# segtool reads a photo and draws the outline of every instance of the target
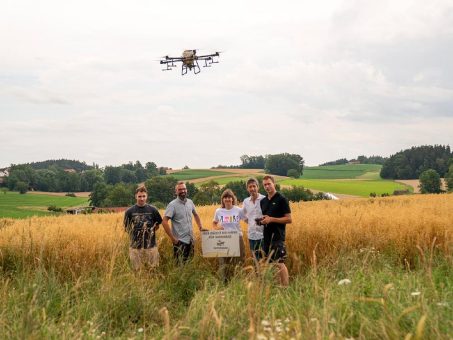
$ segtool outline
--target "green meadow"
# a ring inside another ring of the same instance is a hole
[[[412,188],[401,183],[397,183],[392,181],[378,180],[346,180],[348,179],[340,180],[316,180],[312,179],[308,180],[304,179],[289,179],[279,182],[279,184],[289,186],[302,186],[306,188],[319,191],[367,197],[372,193],[379,195],[387,193],[392,195],[395,190],[408,190],[413,191]]]
[[[84,197],[73,197],[63,196],[47,195],[28,193],[24,194],[20,194],[17,192],[0,192],[0,218],[22,218],[34,216],[48,216],[54,214],[46,210],[51,205],[62,208],[65,208],[84,205],[88,205],[88,198]]]
[[[173,173],[168,175],[169,176],[175,177],[176,179],[184,181],[189,180],[207,177],[218,176],[233,174],[230,172],[219,171],[204,169],[186,169],[188,170],[184,170]]]
[[[301,178],[306,179],[352,179],[356,178],[372,173],[375,178],[377,174],[377,179],[379,179],[379,172],[382,166],[375,164],[344,164],[346,165],[325,166],[309,167],[305,167]]]

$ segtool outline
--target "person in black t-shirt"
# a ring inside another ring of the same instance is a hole
[[[275,262],[279,270],[279,278],[281,286],[288,286],[289,282],[289,277],[288,270],[284,262],[287,255],[285,243],[286,224],[292,223],[291,212],[289,205],[288,200],[275,189],[275,181],[273,177],[267,174],[263,179],[263,185],[267,194],[260,202],[263,217],[260,222],[264,226],[263,235],[263,249],[267,257],[270,257],[270,262]]]
[[[147,199],[147,188],[141,185],[136,191],[135,196],[136,200],[136,204],[128,209],[125,213],[124,220],[124,226],[130,237],[130,244],[129,253],[131,264],[134,270],[139,270],[144,266],[155,267],[159,265],[159,255],[156,240],[155,233],[162,221],[162,217],[155,207],[146,203]]]

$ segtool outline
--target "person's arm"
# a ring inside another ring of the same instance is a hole
[[[203,228],[201,220],[199,216],[196,212],[195,210],[193,213],[194,218],[199,229],[199,231],[205,231],[208,230]]]
[[[273,217],[266,215],[264,215],[262,220],[261,222],[262,224],[277,223],[284,224],[288,224],[292,223],[292,218],[290,213],[289,213],[287,214],[286,214],[282,217]]]
[[[248,221],[246,205],[245,200],[243,203],[243,206],[240,211],[240,219],[244,220],[246,222],[244,223],[248,223]]]
[[[129,226],[131,222],[131,220],[130,220],[128,215],[128,211],[126,211],[124,217],[123,223],[124,229],[127,232],[129,232]]]
[[[163,226],[165,231],[170,238],[172,243],[175,244],[176,244],[179,242],[179,238],[178,240],[173,234],[172,231],[168,222],[170,217],[164,216],[162,222],[162,226]]]
[[[214,215],[214,220],[213,218],[212,226],[214,230],[222,230],[224,229],[222,225],[220,224],[219,226],[219,220],[218,215],[219,209],[217,209]]]
[[[213,222],[213,226],[212,224],[214,230],[224,230],[223,226],[221,225],[219,225],[218,221],[214,220]]]
[[[156,208],[155,212],[155,216],[154,219],[155,223],[153,227],[154,227],[154,231],[157,231],[158,230],[160,225],[162,222],[162,218],[158,210]]]

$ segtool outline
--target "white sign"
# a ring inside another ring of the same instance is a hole
[[[213,231],[204,231],[201,233],[202,241],[202,253],[203,257],[240,257],[239,235],[238,231],[215,230]]]

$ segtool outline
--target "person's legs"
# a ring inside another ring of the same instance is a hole
[[[251,253],[255,260],[256,259],[258,262],[262,257],[263,253],[262,244],[263,240],[262,239],[256,240],[250,240],[249,238],[249,244]]]
[[[142,266],[142,263],[140,255],[139,249],[129,248],[129,256],[132,269],[136,271],[140,270]]]
[[[147,249],[143,249],[145,263],[151,268],[153,268],[159,266],[159,254],[157,246],[152,248]]]
[[[284,262],[287,257],[287,253],[285,243],[281,241],[272,244],[270,248],[271,250],[271,262],[275,262],[278,269],[278,277],[280,285],[285,287],[289,285],[289,273],[287,268]]]
[[[183,242],[179,241],[178,244],[174,245],[173,246],[174,257],[177,261],[179,263],[183,263],[187,262],[189,258],[193,257],[193,243],[187,244]]]
[[[188,261],[189,259],[193,258],[194,252],[194,247],[192,242],[189,244],[187,244],[183,243],[183,253],[182,251],[183,257],[183,261],[184,263]]]
[[[283,263],[277,263],[280,285],[286,287],[289,285],[289,275],[288,270],[285,264]]]

